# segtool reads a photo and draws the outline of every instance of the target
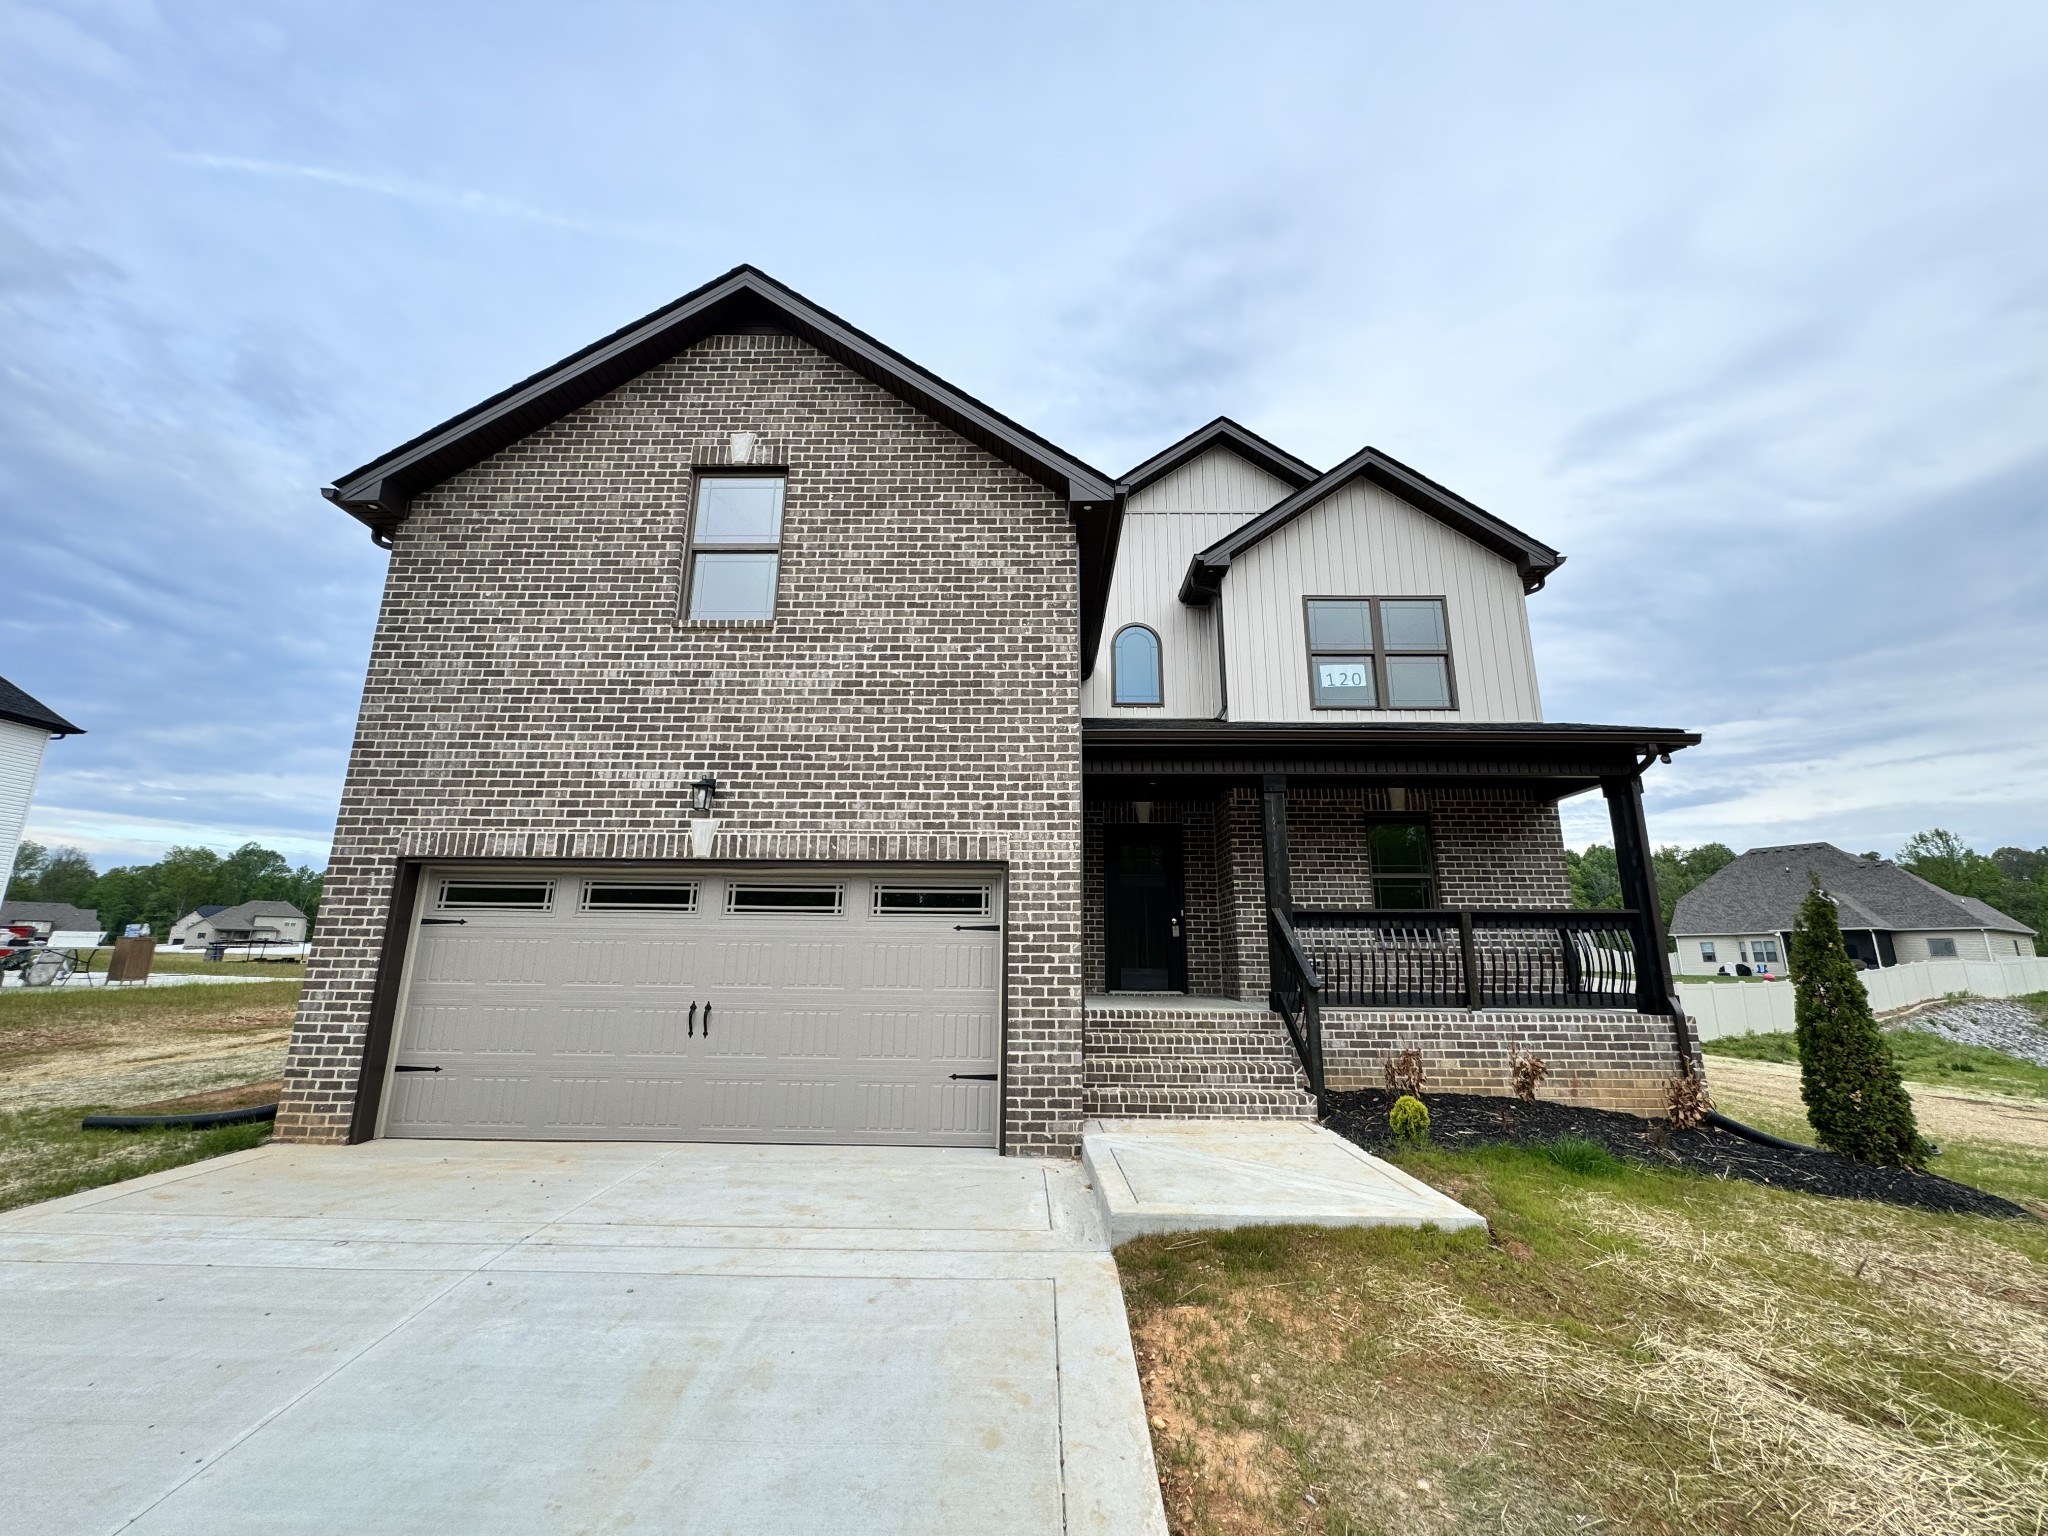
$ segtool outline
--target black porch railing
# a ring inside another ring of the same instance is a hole
[[[1269,953],[1272,959],[1271,1004],[1285,1024],[1317,1104],[1319,1116],[1325,1111],[1325,1082],[1320,1014],[1322,980],[1285,913],[1277,907],[1268,907]]]
[[[1323,1006],[1490,1008],[1638,1009],[1643,1006],[1637,960],[1640,924],[1635,911],[1459,910],[1294,912],[1290,934],[1298,935],[1305,962],[1320,979],[1318,1002]]]

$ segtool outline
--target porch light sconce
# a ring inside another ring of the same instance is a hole
[[[718,791],[718,783],[714,776],[707,775],[692,783],[692,807],[695,814],[689,824],[693,857],[701,859],[710,857],[713,844],[720,822],[710,814]]]
[[[1135,819],[1139,824],[1149,824],[1154,803],[1150,801],[1132,801],[1132,806]]]
[[[692,810],[697,815],[709,815],[718,791],[718,781],[713,777],[708,775],[695,781],[692,787]]]

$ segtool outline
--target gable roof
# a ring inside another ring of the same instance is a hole
[[[767,329],[791,333],[1066,499],[1080,544],[1083,674],[1093,666],[1116,548],[1122,503],[1110,478],[751,266],[743,264],[338,478],[321,493],[369,526],[380,545],[408,515],[411,499],[713,335]]]
[[[1180,592],[1180,601],[1197,606],[1213,601],[1232,560],[1355,480],[1363,478],[1516,564],[1527,592],[1536,591],[1566,557],[1370,445],[1192,558]]]
[[[1211,449],[1222,448],[1298,490],[1316,479],[1320,471],[1228,418],[1220,416],[1124,474],[1118,481],[1118,491],[1128,498]]]
[[[57,736],[84,734],[82,728],[75,726],[28,694],[5,679],[0,677],[0,719],[44,729]]]
[[[273,900],[253,900],[227,907],[199,908],[197,914],[210,920],[216,929],[236,929],[248,926],[255,919],[261,917],[284,917],[304,920],[305,914],[290,903]]]
[[[49,923],[55,931],[71,931],[98,930],[98,914],[96,909],[82,909],[69,903],[29,901],[0,902],[0,926],[12,923]]]
[[[1890,931],[1987,930],[2029,934],[2032,930],[1977,899],[1957,896],[1887,861],[1869,861],[1822,842],[1751,849],[1678,900],[1671,928],[1673,935],[1712,937],[1789,931],[1809,888],[1809,874],[1817,875],[1824,890],[1836,901],[1842,926]]]

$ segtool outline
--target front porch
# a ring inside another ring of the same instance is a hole
[[[1696,1051],[1674,998],[1642,820],[1639,773],[1661,753],[1689,743],[1681,733],[1636,733],[1596,727],[1259,727],[1261,740],[1227,723],[1088,721],[1084,821],[1085,1111],[1089,1116],[1312,1115],[1323,1092],[1378,1084],[1386,1061],[1413,1047],[1438,1091],[1507,1093],[1513,1056],[1541,1054],[1550,1070],[1544,1095],[1591,1106],[1662,1113],[1665,1083]],[[1556,802],[1597,787],[1609,805],[1628,908],[1593,913],[1571,909]]]

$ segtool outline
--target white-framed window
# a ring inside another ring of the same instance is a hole
[[[787,884],[734,884],[727,887],[726,911],[736,914],[776,915],[833,915],[842,911],[844,887],[839,885]]]
[[[656,882],[584,882],[580,907],[583,912],[655,912],[688,913],[697,910],[698,887],[694,882],[678,881]]]
[[[786,478],[780,474],[704,474],[697,477],[691,527],[686,615],[692,621],[769,621],[775,617],[781,555]]]
[[[879,916],[904,915],[987,916],[990,909],[988,888],[981,886],[929,886],[876,884],[873,893],[873,912]]]
[[[1112,673],[1113,703],[1117,706],[1163,706],[1163,673],[1161,643],[1156,633],[1147,626],[1132,623],[1119,630],[1112,644]]]
[[[1953,937],[1932,937],[1927,941],[1930,958],[1957,958],[1958,953],[1956,941]]]
[[[1705,963],[1717,963],[1717,954],[1715,942],[1710,940],[1699,942],[1700,959]]]
[[[441,882],[438,895],[438,905],[445,909],[520,911],[546,911],[551,909],[554,890],[553,880],[473,879],[446,879]]]
[[[1750,946],[1750,958],[1757,963],[1771,964],[1779,962],[1780,954],[1778,942],[1774,939],[1753,941]]]

